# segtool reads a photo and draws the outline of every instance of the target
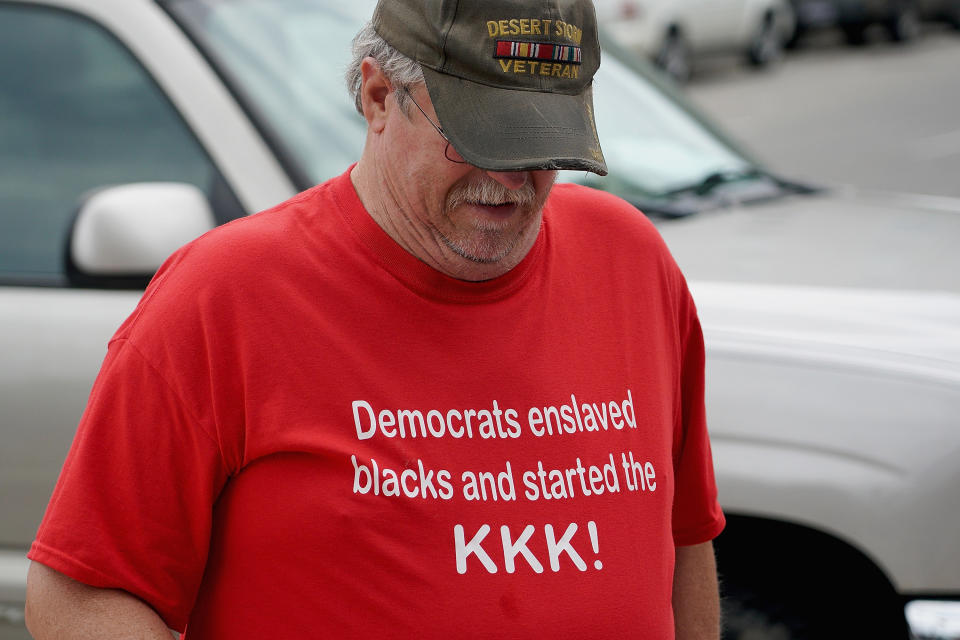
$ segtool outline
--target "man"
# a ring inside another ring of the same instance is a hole
[[[710,541],[724,526],[715,491],[703,410],[703,345],[694,307],[681,275],[652,226],[629,205],[609,195],[554,182],[558,168],[606,172],[592,117],[591,80],[600,59],[590,0],[382,0],[369,28],[357,36],[350,82],[369,131],[361,160],[346,173],[262,214],[220,228],[180,250],[159,271],[137,309],[116,333],[35,544],[28,593],[28,625],[37,638],[168,638],[168,626],[194,638],[394,637],[399,638],[718,638],[717,582]]]

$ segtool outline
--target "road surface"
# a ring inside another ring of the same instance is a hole
[[[906,45],[895,45],[879,36],[864,47],[847,47],[835,33],[821,33],[769,71],[754,71],[734,60],[705,60],[686,90],[689,96],[738,140],[780,174],[830,184],[841,183],[871,189],[960,198],[960,32],[930,24],[921,39]]]

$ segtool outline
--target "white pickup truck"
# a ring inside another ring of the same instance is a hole
[[[960,236],[960,205],[946,200],[875,199],[832,191],[816,192],[771,176],[650,74],[610,46],[595,84],[596,114],[611,175],[592,185],[620,193],[654,218],[688,276],[703,320],[708,349],[708,407],[721,499],[730,523],[717,542],[730,638],[908,638],[908,620],[916,637],[951,637],[947,625],[960,600],[960,271],[955,244]],[[237,4],[207,0],[0,0],[0,621],[0,640],[24,639],[23,603],[28,551],[112,332],[135,305],[147,277],[174,248],[216,224],[263,209],[340,172],[359,156],[364,127],[340,85],[349,42],[370,6],[329,0],[254,0]]]

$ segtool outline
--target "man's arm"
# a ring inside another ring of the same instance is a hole
[[[676,556],[673,592],[673,604],[676,640],[718,640],[720,636],[720,617],[719,594],[715,557],[712,542],[707,542],[702,544],[676,547]]]
[[[28,629],[36,640],[56,639],[61,640],[106,640],[112,638],[121,638],[133,640],[169,640],[180,635],[171,631],[153,609],[129,593],[118,590],[95,588],[76,581],[40,563],[33,562],[30,567],[27,584],[26,621]]]

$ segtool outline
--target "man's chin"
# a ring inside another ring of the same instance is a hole
[[[517,244],[516,240],[508,241],[501,238],[499,240],[474,238],[461,240],[453,239],[443,236],[443,240],[448,249],[460,257],[476,264],[495,264],[502,261],[510,255]]]
[[[532,206],[524,206],[511,203],[504,206],[495,206],[471,204],[463,204],[448,212],[446,217],[451,233],[441,233],[441,239],[448,249],[458,256],[473,263],[490,265],[513,259],[517,262],[515,253],[522,250],[524,255],[532,244],[539,229],[540,215]]]

